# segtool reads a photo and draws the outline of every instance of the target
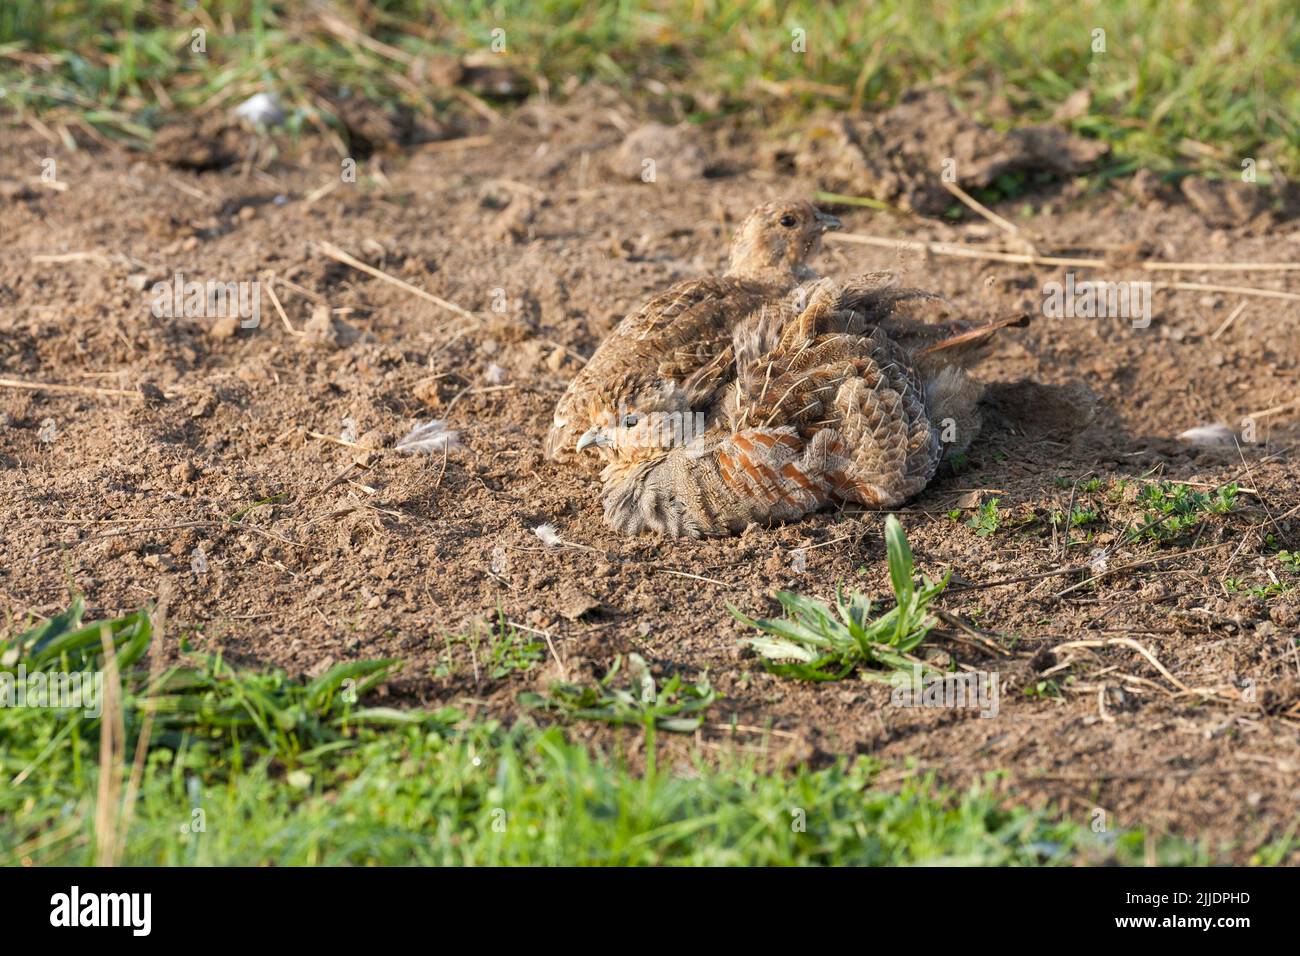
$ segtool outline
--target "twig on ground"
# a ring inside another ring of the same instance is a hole
[[[268,295],[284,326],[289,333],[295,336],[302,336],[307,333],[295,329],[286,314],[274,290],[274,275],[271,280],[267,285],[267,289]]]
[[[544,637],[551,654],[560,670],[561,680],[565,681],[569,679],[566,665],[558,653],[552,639],[552,635],[547,632],[527,626],[507,619],[507,625]]]
[[[971,196],[955,183],[941,178],[942,186],[961,202],[991,223],[1009,234],[1030,249],[1030,253],[1034,255],[1033,244],[1023,237],[1020,228],[986,207]]]
[[[1224,696],[1217,691],[1207,688],[1192,688],[1177,679],[1147,648],[1131,638],[1108,638],[1099,640],[1085,640],[1065,642],[1052,648],[1052,653],[1075,648],[1087,648],[1092,649],[1110,646],[1123,646],[1136,651],[1142,656],[1167,680],[1178,689],[1178,693],[1170,696],[1193,696],[1211,699],[1226,703],[1238,703],[1237,699]]]
[[[428,292],[359,260],[327,241],[322,240],[317,244],[323,253],[333,259],[404,290],[434,304],[463,318],[478,321],[478,317],[457,305]]]
[[[904,248],[936,255],[1024,264],[1090,268],[1122,268],[1127,264],[1094,257],[1067,257],[993,251],[974,246],[951,242],[923,241],[875,236],[857,233],[830,233],[825,237],[831,241],[891,248]],[[1132,264],[1133,268],[1149,271],[1206,271],[1275,272],[1300,270],[1300,262],[1248,262],[1226,263],[1202,262],[1176,262],[1144,260]],[[1246,287],[1204,285],[1195,283],[1154,283],[1155,287],[1236,292],[1300,300],[1300,294]]]
[[[700,581],[713,584],[724,587],[731,588],[736,586],[716,579],[656,566],[652,568],[659,572],[671,575]]]
[[[57,393],[133,397],[138,398],[142,397],[140,392],[135,390],[109,388],[93,386],[35,382],[6,378],[0,378],[0,388],[10,388],[33,391],[48,391]]]
[[[1247,302],[1241,302],[1237,306],[1211,336],[1210,341],[1217,341],[1226,329],[1242,314],[1246,307]]]

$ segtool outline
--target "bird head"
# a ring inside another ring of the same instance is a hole
[[[624,377],[611,388],[600,390],[590,403],[588,420],[592,424],[577,440],[575,450],[578,454],[595,452],[605,460],[608,472],[618,473],[663,456],[673,449],[690,443],[704,433],[704,415],[691,411],[686,395],[676,382],[661,379],[643,380],[633,377]]]
[[[745,219],[732,242],[728,275],[788,283],[812,277],[806,262],[819,248],[822,235],[827,231],[842,228],[839,220],[818,210],[809,202],[784,200],[766,203],[758,207]]]

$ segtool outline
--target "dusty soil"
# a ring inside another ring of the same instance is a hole
[[[454,705],[512,719],[519,692],[603,673],[618,653],[640,652],[659,673],[706,673],[723,695],[696,738],[667,736],[669,753],[755,751],[777,764],[867,753],[883,762],[885,782],[929,771],[960,785],[994,769],[1011,800],[1055,803],[1082,822],[1103,807],[1111,825],[1183,833],[1243,860],[1296,821],[1299,591],[1264,598],[1224,592],[1225,577],[1266,585],[1272,547],[1300,548],[1295,408],[1258,419],[1257,444],[1193,450],[1173,438],[1191,426],[1241,418],[1295,399],[1300,371],[1297,303],[1218,292],[1156,290],[1154,322],[1041,318],[1042,285],[1062,270],[829,243],[814,263],[826,275],[892,268],[974,316],[1034,311],[1032,327],[1011,332],[980,372],[993,386],[985,431],[959,473],[943,475],[901,515],[921,572],[955,575],[940,605],[975,629],[940,628],[931,653],[1001,675],[1001,712],[889,707],[890,688],[856,681],[810,687],[764,673],[725,606],[769,614],[782,587],[828,598],[842,582],[887,595],[881,513],[831,513],[722,541],[625,540],[603,527],[593,478],[546,463],[540,449],[553,404],[583,359],[624,314],[669,282],[722,268],[729,231],[756,202],[815,190],[815,178],[729,127],[707,133],[705,176],[646,184],[607,171],[628,122],[590,104],[569,108],[527,106],[469,140],[429,143],[362,161],[357,183],[340,182],[340,160],[321,143],[262,145],[256,160],[198,174],[90,142],[74,153],[26,128],[6,128],[0,148],[0,375],[132,394],[0,388],[0,605],[12,620],[55,611],[75,587],[97,615],[125,612],[171,591],[167,655],[179,636],[239,663],[314,674],[339,661],[397,656],[407,662],[388,702]],[[1059,183],[1002,208],[1053,250],[1115,257],[1231,261],[1300,260],[1300,224],[1291,219],[1212,229],[1178,194],[1140,204],[1118,189],[1094,195]],[[1163,477],[1207,488],[1237,477],[1246,488],[1235,511],[1175,543],[1118,545],[1101,580],[1058,570],[1087,563],[1141,514],[1130,499],[1143,482]],[[292,333],[262,292],[260,327],[152,315],[152,284],[182,273],[187,280],[253,281],[273,272]],[[482,629],[497,613],[548,636],[558,658],[498,679],[456,637]],[[877,235],[984,243],[1000,238],[993,226],[845,210],[847,229]],[[1074,481],[1093,475],[1131,483],[1078,497],[1102,513],[1068,545],[1044,519],[1067,506]],[[402,455],[390,446],[416,424],[436,417],[460,434],[446,454]],[[468,318],[324,255],[322,241],[474,314]],[[1285,274],[1190,272],[1155,279],[1299,289]],[[1003,526],[985,537],[965,525],[974,503],[998,496]],[[586,724],[575,731],[602,746],[637,746],[633,736]],[[1052,650],[1067,641],[1134,640],[1168,673],[1127,644]],[[42,158],[55,157],[62,189],[39,183]],[[566,545],[546,548],[531,529],[553,523]],[[1120,264],[1101,278],[1152,278]]]

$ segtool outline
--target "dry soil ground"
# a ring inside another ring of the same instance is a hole
[[[1206,291],[1157,291],[1149,329],[1114,319],[1038,319],[1008,335],[980,373],[994,385],[986,429],[960,472],[944,475],[900,515],[922,572],[955,576],[940,604],[980,632],[940,629],[934,651],[1002,677],[1000,713],[889,707],[890,688],[856,681],[806,686],[764,673],[726,607],[768,614],[781,587],[828,598],[841,582],[887,595],[881,513],[832,513],[715,542],[620,538],[603,526],[593,477],[547,464],[540,449],[553,404],[580,363],[626,312],[669,282],[721,268],[730,228],[758,201],[813,192],[814,181],[770,163],[748,139],[723,129],[711,142],[711,177],[651,184],[615,179],[603,165],[623,133],[597,109],[528,107],[465,143],[438,143],[362,163],[357,183],[340,182],[338,157],[313,142],[204,174],[174,169],[146,156],[88,143],[74,153],[28,129],[5,129],[0,150],[0,374],[15,379],[162,395],[0,390],[0,607],[14,619],[54,612],[78,588],[95,615],[129,611],[172,589],[169,656],[179,635],[239,663],[313,673],[342,660],[399,657],[407,662],[390,703],[458,703],[478,713],[512,716],[519,692],[603,673],[617,654],[638,651],[660,673],[707,674],[723,695],[696,739],[673,737],[669,750],[755,748],[776,764],[862,752],[883,761],[885,780],[930,770],[958,784],[994,769],[1011,800],[1056,803],[1081,821],[1103,807],[1112,827],[1140,824],[1232,846],[1242,860],[1296,821],[1299,590],[1263,597],[1224,591],[1223,579],[1289,583],[1269,548],[1298,546],[1295,408],[1259,419],[1257,444],[1195,451],[1173,440],[1186,427],[1241,417],[1294,400],[1300,375],[1297,303]],[[1297,222],[1214,230],[1182,202],[1138,204],[1116,189],[1091,195],[1060,185],[1032,197],[1031,227],[1049,248],[1199,261],[1300,260]],[[1062,270],[834,243],[815,262],[828,275],[892,268],[974,316],[1040,310],[1041,288]],[[1120,542],[1140,486],[1162,477],[1206,490],[1235,477],[1245,487],[1235,511],[1170,544]],[[150,285],[180,272],[188,280],[252,281],[272,273],[294,335],[262,294],[260,328],[235,331],[211,319],[154,317]],[[540,665],[498,679],[461,637],[481,632],[499,611],[553,643]],[[987,243],[998,234],[979,219],[966,225],[848,210],[847,229],[881,235]],[[460,438],[446,455],[401,455],[388,446],[416,423],[443,418]],[[1076,498],[1100,514],[1065,543],[1046,518],[1067,506],[1075,481],[1096,475],[1105,484]],[[469,319],[324,255],[322,241],[474,313]],[[1155,279],[1288,288],[1286,275],[1191,273]],[[1050,574],[1115,545],[1105,577],[1062,594],[1089,574]],[[999,497],[1002,526],[986,536],[967,526],[973,502]],[[636,739],[587,724],[576,731],[603,746]],[[550,522],[569,545],[547,549],[531,529]],[[38,183],[43,157],[54,157],[61,188]],[[333,442],[346,431],[374,453]],[[1104,278],[1152,278],[1118,266]],[[1215,338],[1240,301],[1246,308]]]

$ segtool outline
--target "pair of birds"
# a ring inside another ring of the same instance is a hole
[[[923,490],[945,455],[964,450],[979,430],[981,385],[966,373],[998,330],[1024,319],[987,323],[927,322],[898,313],[895,306],[906,300],[938,298],[922,290],[899,288],[889,273],[874,273],[843,281],[815,277],[807,265],[826,231],[840,227],[839,221],[798,200],[762,204],[746,218],[733,242],[726,274],[679,282],[624,319],[578,374],[558,404],[546,444],[547,456],[560,463],[594,454],[602,463],[604,517],[617,531],[698,537],[736,533],[750,524],[793,520],[831,504],[855,503],[874,508],[894,507]]]

